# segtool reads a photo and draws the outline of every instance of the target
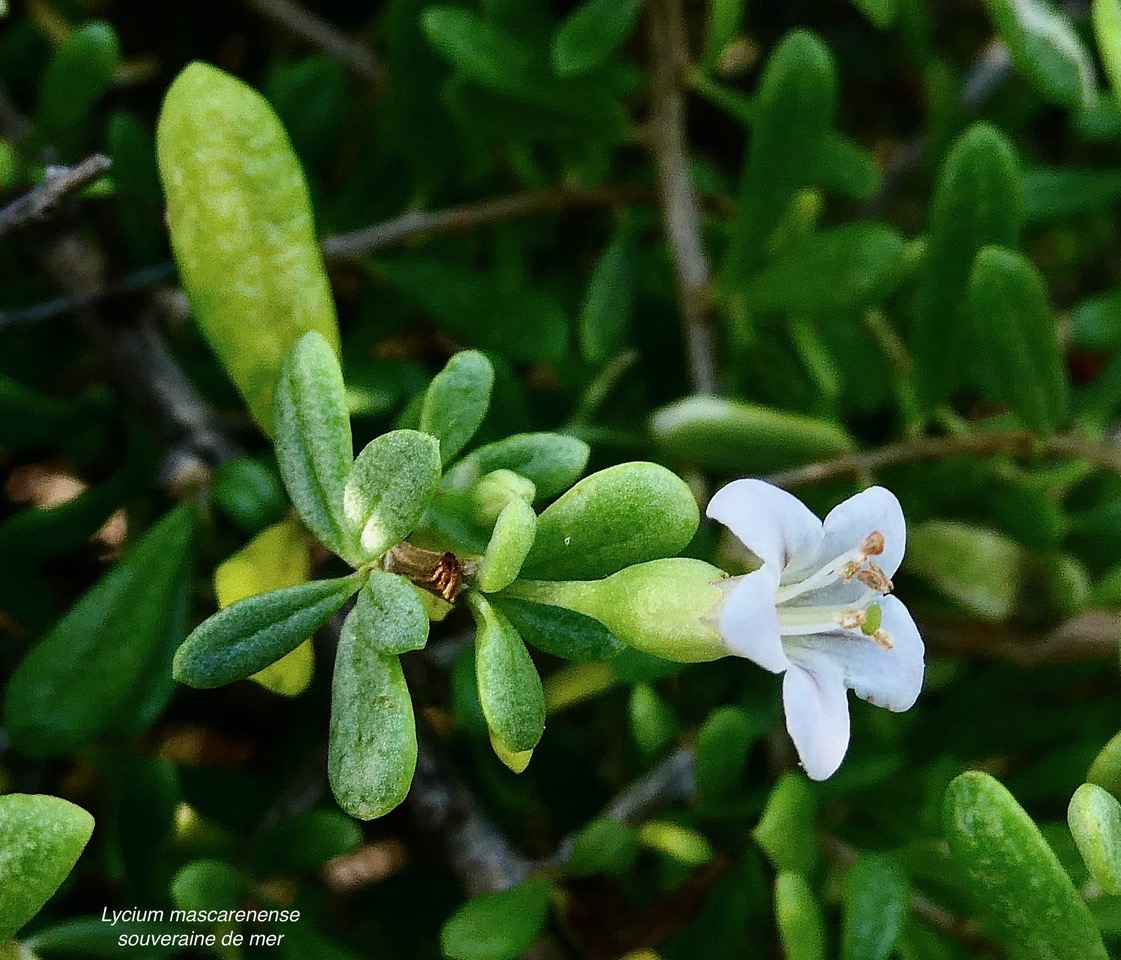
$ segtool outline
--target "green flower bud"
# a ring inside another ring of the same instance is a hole
[[[287,499],[279,478],[274,472],[258,461],[248,458],[239,458],[225,462],[214,472],[212,494],[214,501],[224,514],[246,532],[256,533],[277,522],[283,517],[287,506]]]
[[[508,469],[498,469],[482,477],[471,493],[472,508],[474,517],[477,522],[487,527],[491,526],[509,503],[517,500],[532,503],[536,495],[536,488],[532,481]]]
[[[642,651],[678,662],[698,662],[715,660],[729,653],[718,629],[719,609],[726,594],[719,584],[728,577],[726,573],[702,561],[686,558],[666,558],[630,566],[600,581],[519,581],[505,592],[509,595],[575,610],[601,622],[620,640]]]

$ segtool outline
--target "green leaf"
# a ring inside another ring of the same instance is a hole
[[[651,820],[641,825],[637,831],[639,840],[643,845],[685,865],[692,867],[703,865],[713,859],[715,853],[708,841],[700,832],[671,822]]]
[[[643,683],[635,686],[632,690],[628,706],[628,715],[632,736],[642,751],[647,754],[656,754],[671,743],[680,732],[681,724],[674,711],[657,693],[651,685]]]
[[[526,641],[544,652],[576,662],[599,662],[611,659],[623,650],[623,645],[603,624],[589,616],[569,609],[503,595],[495,598],[495,602]]]
[[[359,592],[355,606],[343,624],[342,631],[358,649],[368,650],[379,655],[395,655],[423,648],[427,642],[429,630],[429,619],[416,589],[401,576],[374,570]]]
[[[380,654],[368,648],[359,636],[340,637],[333,680],[328,763],[329,779],[334,796],[344,811],[356,818],[366,820],[382,816],[398,806],[407,795],[416,766],[418,750],[412,700],[397,656]]]
[[[756,272],[766,259],[768,243],[798,191],[812,182],[819,166],[823,146],[832,126],[836,95],[836,82],[832,54],[813,33],[797,29],[782,39],[767,60],[755,100],[754,124],[738,193],[737,212],[731,226],[730,244],[720,271],[722,287],[733,290]]]
[[[537,502],[555,497],[574,483],[584,471],[590,454],[589,446],[578,438],[552,433],[526,433],[517,434],[474,450],[448,471],[442,486],[451,490],[467,489],[491,472],[504,469],[523,476],[534,484]]]
[[[307,582],[311,577],[311,550],[304,528],[295,517],[291,516],[261,532],[248,544],[217,567],[214,576],[214,586],[219,608],[225,608],[242,599]],[[311,682],[314,668],[314,655],[309,637],[287,655],[252,677],[254,681],[280,695],[295,696],[303,692]]]
[[[566,873],[572,876],[581,877],[602,873],[617,876],[624,876],[633,865],[638,853],[639,844],[634,828],[613,817],[606,816],[593,820],[574,835],[565,864]]]
[[[246,882],[234,867],[225,861],[214,859],[199,859],[184,865],[173,878],[168,891],[172,903],[177,909],[191,911],[214,910],[238,910],[245,892]]]
[[[1103,788],[1092,783],[1084,783],[1075,792],[1068,807],[1068,823],[1077,846],[1090,873],[1108,895],[1121,895],[1121,803]]]
[[[175,657],[175,677],[181,682],[197,688],[214,688],[251,676],[288,654],[323,625],[360,587],[363,575],[357,573],[345,578],[314,581],[253,596],[239,601],[216,613],[197,627],[178,650]]]
[[[350,818],[335,810],[317,809],[295,815],[267,831],[255,846],[255,867],[260,870],[286,875],[292,872],[312,873],[331,860],[352,851],[361,844],[363,837],[361,828]]]
[[[183,796],[177,764],[171,760],[134,751],[98,751],[94,761],[109,783],[113,814],[108,821],[110,832],[108,842],[118,849],[128,889],[138,895],[164,891],[170,878],[172,846],[177,827],[177,814],[182,808]]]
[[[115,111],[109,118],[106,135],[108,151],[111,158],[115,203],[126,255],[131,266],[140,267],[151,265],[166,255],[166,234],[163,222],[163,199],[156,160],[154,134],[147,122],[128,111]]]
[[[33,960],[37,957],[67,956],[112,958],[119,957],[122,949],[119,940],[122,935],[172,936],[190,934],[191,928],[183,924],[121,921],[114,925],[103,920],[99,914],[65,920],[37,930],[23,942],[32,953],[30,957],[25,952],[10,960]],[[145,949],[145,957],[158,958],[171,957],[182,953],[182,948],[157,946]]]
[[[473,81],[487,88],[516,97],[522,96],[527,79],[531,74],[533,53],[518,40],[496,25],[484,20],[468,9],[446,6],[435,6],[425,10],[422,17],[422,27],[431,44],[451,63]]]
[[[1121,290],[1114,288],[1105,293],[1085,298],[1074,305],[1070,311],[1071,332],[1074,343],[1078,346],[1091,350],[1112,351],[1121,346]]]
[[[119,41],[112,25],[102,21],[94,21],[74,30],[51,57],[42,78],[36,122],[36,134],[43,143],[55,147],[64,162],[76,161],[90,139],[96,103],[111,89],[121,58]]]
[[[655,463],[636,462],[617,465],[583,479],[539,516],[535,542],[523,568],[523,576],[553,579],[598,579],[634,564],[679,553],[691,540],[699,523],[699,511],[691,490],[679,477]]]
[[[611,89],[593,78],[559,78],[546,70],[538,52],[503,26],[482,18],[471,11],[455,7],[436,6],[425,9],[421,22],[428,40],[462,75],[485,89],[533,106],[535,110],[523,112],[522,116],[540,121],[542,113],[549,125],[559,125],[569,139],[575,122],[592,137],[619,140],[627,131],[627,119]],[[450,100],[462,106],[464,90],[453,88]],[[500,111],[509,104],[495,102],[483,114]],[[470,116],[460,118],[470,123]]]
[[[13,744],[31,755],[59,755],[116,729],[153,679],[157,669],[167,670],[161,661],[172,627],[179,629],[177,597],[188,574],[187,559],[197,513],[191,504],[175,509],[145,534],[110,571],[95,584],[30,652],[12,675],[5,694],[3,720]]]
[[[905,875],[898,866],[883,857],[866,855],[859,858],[845,875],[841,938],[841,960],[888,960],[909,913],[910,895]]]
[[[434,378],[425,395],[420,416],[419,429],[438,438],[440,456],[443,463],[450,463],[476,433],[489,408],[494,380],[494,371],[490,362],[483,354],[473,351],[460,351],[450,359],[442,372]]]
[[[283,360],[300,335],[317,330],[337,354],[339,339],[334,306],[315,231],[307,185],[286,133],[265,99],[237,79],[209,65],[194,62],[181,71],[165,96],[157,127],[157,156],[166,199],[170,235],[180,278],[197,322],[262,429],[271,434],[274,384]]]
[[[287,506],[285,491],[277,475],[258,461],[246,456],[224,461],[214,472],[210,492],[214,502],[230,520],[247,533],[254,534],[282,520]]]
[[[376,558],[409,535],[415,528],[439,485],[441,467],[438,441],[434,437],[412,430],[396,430],[375,438],[360,453],[346,482],[343,501],[346,519],[359,542],[361,556],[366,559]]]
[[[17,449],[34,448],[67,441],[86,419],[79,404],[63,401],[36,391],[12,379],[0,376],[0,442],[4,447]]]
[[[898,11],[898,0],[853,0],[854,5],[876,26],[881,30],[885,30],[891,26],[894,21]]]
[[[303,521],[322,543],[338,555],[348,558],[354,556],[354,540],[344,512],[344,490],[352,468],[353,445],[344,384],[336,352],[321,334],[311,330],[299,338],[281,365],[277,378],[273,406],[277,460],[285,486]]]
[[[480,560],[476,577],[476,582],[480,590],[491,593],[505,589],[517,578],[534,542],[537,524],[537,517],[531,505],[523,500],[513,500],[503,510],[497,520],[485,553]]]
[[[551,50],[553,67],[558,75],[567,76],[587,72],[604,63],[626,40],[633,30],[642,6],[642,0],[587,0],[566,17],[553,36]]]
[[[1091,350],[1112,351],[1121,345],[1121,290],[1114,288],[1104,293],[1087,297],[1074,305],[1070,310],[1071,337],[1076,346]]]
[[[0,797],[0,892],[0,943],[6,941],[41,909],[71,872],[93,832],[94,820],[85,810],[60,798],[42,795],[8,794]]]
[[[1068,388],[1055,317],[1050,307],[1043,279],[1032,263],[1023,255],[995,247],[985,247],[978,253],[969,282],[969,308],[976,342],[985,345],[980,365],[985,371],[980,380],[987,393],[1006,403],[1027,428],[1048,436],[1060,426],[1067,408]]]
[[[1121,194],[1121,174],[1114,170],[1065,166],[1061,168],[1036,168],[1026,173],[1023,178],[1024,219],[1031,223],[1052,223],[1076,216],[1089,214],[1117,201]]]
[[[877,224],[857,223],[814,234],[793,243],[747,287],[747,294],[753,307],[763,310],[775,310],[789,313],[818,315],[856,311],[881,301],[899,281],[902,269],[904,241],[896,232]]]
[[[965,888],[995,939],[1006,951],[1011,960],[1048,960],[1077,957],[1081,960],[1107,960],[1108,955],[1088,909],[1075,888],[1072,881],[1030,817],[1003,786],[990,775],[971,770],[955,778],[948,787],[944,803],[944,824],[951,855]]]
[[[666,456],[705,468],[743,475],[761,475],[851,451],[854,443],[843,428],[831,422],[756,405],[712,397],[689,397],[657,410],[651,420],[651,430],[656,443]]]
[[[816,799],[807,778],[800,772],[789,771],[781,776],[772,789],[761,817],[752,834],[755,840],[764,851],[776,870],[811,874],[817,864],[819,853],[815,827],[816,813]]]
[[[695,776],[698,798],[707,807],[730,802],[743,792],[746,762],[751,745],[762,733],[741,708],[726,706],[717,709],[710,714],[697,735]]]
[[[1103,787],[1115,796],[1121,795],[1121,731],[1104,746],[1092,763],[1086,777],[1087,782]]]
[[[470,491],[469,500],[472,519],[481,526],[492,528],[504,510],[513,502],[518,501],[524,506],[531,504],[536,497],[536,489],[533,483],[520,475],[508,470],[497,470],[483,477]]]
[[[1121,102],[1121,0],[1092,0],[1091,9],[1091,17],[1095,37],[1104,67],[1115,97]]]
[[[545,705],[543,689],[537,670],[521,638],[502,612],[487,601],[481,594],[471,591],[466,596],[477,624],[475,648],[479,698],[489,729],[511,752],[521,752],[533,749],[543,734],[545,722]]]
[[[584,358],[593,363],[603,363],[623,349],[633,310],[637,289],[638,251],[632,230],[625,222],[618,229],[594,267],[586,290],[579,318],[579,330],[581,349]]]
[[[986,245],[1016,246],[1022,218],[1021,187],[1014,150],[1005,137],[989,124],[975,123],[953,144],[943,165],[930,206],[926,249],[918,282],[912,343],[921,388],[928,405],[946,398],[967,379],[982,348],[973,342],[965,309],[970,272],[977,253]]]
[[[709,10],[705,43],[701,63],[706,67],[717,66],[724,50],[739,34],[743,22],[746,0],[711,0],[708,6]]]
[[[1023,546],[998,532],[953,521],[928,521],[908,532],[908,571],[927,581],[943,595],[964,607],[971,614],[983,620],[999,622],[1009,619],[1016,613],[1029,554]]]
[[[452,335],[474,345],[491,350],[511,361],[558,360],[568,349],[569,321],[561,304],[549,293],[527,286],[508,288],[499,277],[480,275],[479,270],[469,270],[428,259],[409,257],[378,264],[377,271],[389,285],[427,314]]]
[[[881,188],[883,181],[883,173],[877,163],[876,157],[866,149],[834,132],[824,140],[819,157],[816,178],[826,190],[855,201],[869,201]]]
[[[986,0],[986,6],[997,30],[1007,46],[1015,66],[1046,99],[1059,106],[1082,108],[1091,102],[1096,92],[1093,61],[1069,18],[1047,0]]]
[[[809,884],[802,874],[790,872],[780,872],[775,880],[774,897],[776,923],[786,960],[826,960],[826,933],[820,907]]]
[[[525,952],[537,939],[544,927],[553,890],[551,881],[543,876],[535,876],[507,890],[486,893],[464,904],[444,925],[441,932],[441,947],[445,956],[457,960],[514,960]]]

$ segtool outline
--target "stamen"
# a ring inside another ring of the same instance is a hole
[[[885,631],[881,629],[875,632],[872,637],[875,642],[881,649],[888,650],[893,649],[894,644],[889,634]]]
[[[885,595],[891,593],[893,589],[893,583],[876,563],[869,563],[866,569],[861,569],[856,578],[862,583],[874,590]]]
[[[844,629],[849,630],[853,630],[864,626],[868,618],[867,612],[860,610],[843,610],[836,615],[836,622]]]
[[[877,556],[883,553],[885,545],[885,539],[883,534],[879,531],[874,531],[861,543],[861,551],[869,556]]]
[[[838,556],[801,582],[780,586],[776,594],[776,601],[781,604],[801,595],[827,586],[838,580],[849,582],[856,578],[879,593],[889,593],[892,589],[891,582],[875,563],[869,563],[869,557],[881,555],[885,548],[885,538],[881,531],[872,531],[861,543],[857,549]]]

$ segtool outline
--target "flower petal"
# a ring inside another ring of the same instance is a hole
[[[847,750],[850,736],[850,724],[846,689],[840,669],[826,660],[810,670],[794,664],[784,676],[783,697],[787,728],[807,774],[813,780],[825,780],[838,770]]]
[[[924,645],[915,623],[903,603],[892,595],[878,601],[882,611],[882,627],[893,643],[892,649],[883,649],[872,639],[855,632],[822,634],[784,638],[783,643],[790,660],[795,664],[813,673],[831,666],[840,670],[844,685],[868,702],[895,712],[906,711],[914,704],[921,690],[924,674]]]
[[[884,552],[873,560],[890,579],[898,569],[904,556],[906,541],[906,522],[898,499],[886,488],[874,485],[842,502],[827,515],[824,521],[820,560],[824,563],[857,548],[872,532],[882,533],[884,540]]]
[[[780,673],[790,666],[780,635],[778,615],[775,600],[775,592],[778,585],[778,575],[775,566],[766,566],[736,579],[725,601],[720,616],[719,629],[730,651],[735,655],[749,659],[770,672]]]
[[[777,487],[757,479],[741,479],[726,485],[713,496],[707,508],[707,515],[728,527],[737,538],[766,564],[771,564],[782,570],[791,565],[799,565],[816,555],[822,534],[821,521],[796,497]]]

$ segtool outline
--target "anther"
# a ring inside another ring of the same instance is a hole
[[[860,582],[872,589],[885,595],[891,593],[893,589],[893,583],[875,563],[869,563],[866,569],[861,569],[856,575]]]
[[[863,626],[867,619],[867,615],[865,611],[861,610],[848,610],[839,612],[836,618],[837,623],[844,629],[849,630],[853,630]]]
[[[863,542],[860,548],[861,552],[868,556],[877,556],[883,553],[885,546],[885,539],[883,534],[879,531],[873,531]]]
[[[881,629],[876,631],[873,635],[873,640],[881,649],[888,650],[893,649],[894,644],[887,632]]]

